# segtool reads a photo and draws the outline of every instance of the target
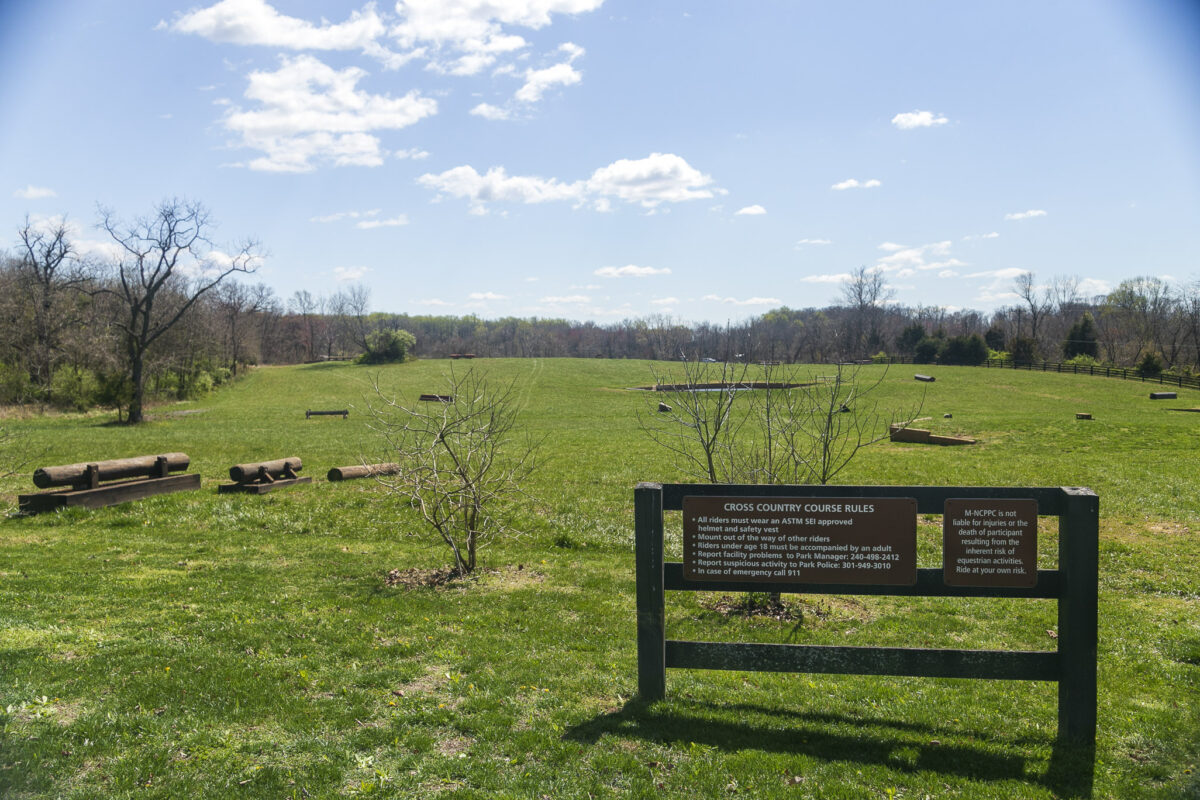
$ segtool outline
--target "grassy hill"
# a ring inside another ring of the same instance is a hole
[[[154,421],[134,429],[110,424],[111,415],[70,415],[8,420],[27,433],[41,465],[183,450],[204,480],[204,489],[91,512],[73,511],[0,521],[0,796],[7,797],[841,797],[1200,797],[1200,548],[1194,530],[1200,526],[1200,415],[1169,409],[1200,406],[1200,394],[1182,390],[1178,401],[1150,401],[1143,385],[1081,376],[936,367],[934,384],[915,383],[910,368],[892,367],[878,396],[885,407],[922,403],[930,428],[979,439],[976,446],[947,448],[881,442],[865,450],[838,479],[846,484],[1086,485],[1100,494],[1100,722],[1094,772],[1054,745],[1056,694],[1054,684],[671,671],[666,701],[646,707],[636,702],[631,489],[640,480],[682,481],[686,476],[639,429],[655,398],[626,388],[652,383],[652,364],[631,361],[481,360],[470,366],[521,381],[522,422],[545,440],[539,469],[514,520],[519,535],[481,551],[486,570],[476,579],[434,588],[388,586],[388,571],[443,567],[448,555],[424,533],[416,514],[367,481],[331,485],[322,479],[328,467],[384,458],[369,424],[373,382],[408,397],[441,390],[450,362],[428,361],[380,369],[340,364],[262,369],[201,402],[153,408]],[[1051,650],[1056,619],[1052,602],[803,596],[787,597],[788,619],[730,614],[728,597],[669,595],[669,635],[711,640]],[[257,497],[214,493],[233,463],[300,455],[315,483]],[[940,517],[920,520],[919,566],[940,567]],[[7,500],[32,489],[29,469],[0,483]],[[1054,566],[1054,528],[1046,519],[1040,543],[1042,567]],[[351,418],[304,418],[305,409],[348,408]],[[668,547],[678,559],[678,515],[668,519]]]

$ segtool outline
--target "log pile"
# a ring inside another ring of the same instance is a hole
[[[157,495],[201,488],[199,474],[175,475],[170,473],[186,471],[191,461],[185,453],[167,453],[118,459],[100,460],[64,465],[40,467],[34,471],[33,482],[38,488],[58,490],[17,496],[21,513],[33,514],[65,507],[98,508]]]

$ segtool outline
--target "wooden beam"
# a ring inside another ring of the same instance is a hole
[[[903,648],[857,647],[678,641],[668,640],[666,644],[666,666],[673,668],[906,676],[924,677],[1054,681],[1060,673],[1060,655],[1050,651],[991,651]]]

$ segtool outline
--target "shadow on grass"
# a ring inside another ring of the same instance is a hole
[[[933,772],[984,781],[1019,780],[1042,785],[1061,797],[1088,798],[1093,794],[1094,747],[1066,745],[1055,741],[1046,773],[1037,776],[1025,755],[1011,751],[1011,746],[988,742],[983,734],[970,737],[984,742],[978,746],[943,744],[932,738],[947,731],[922,724],[812,712],[794,712],[743,704],[712,706],[708,704],[672,701],[670,710],[663,703],[647,703],[635,698],[618,710],[605,713],[568,729],[563,738],[592,744],[607,735],[671,743],[702,743],[725,751],[752,750],[803,755],[833,762],[856,762],[910,773]],[[854,726],[853,734],[831,732],[828,726]],[[714,713],[730,715],[733,719],[719,719]]]

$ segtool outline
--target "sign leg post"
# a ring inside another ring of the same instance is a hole
[[[1059,678],[1058,733],[1060,740],[1079,745],[1094,745],[1097,719],[1098,531],[1099,498],[1089,490],[1068,488],[1064,512],[1060,519],[1059,571],[1062,578],[1062,593],[1058,605],[1059,646],[1061,673]]]
[[[663,558],[663,500],[661,484],[641,483],[635,490],[635,535],[638,689],[642,699],[649,701],[662,699],[665,694],[665,612]]]

